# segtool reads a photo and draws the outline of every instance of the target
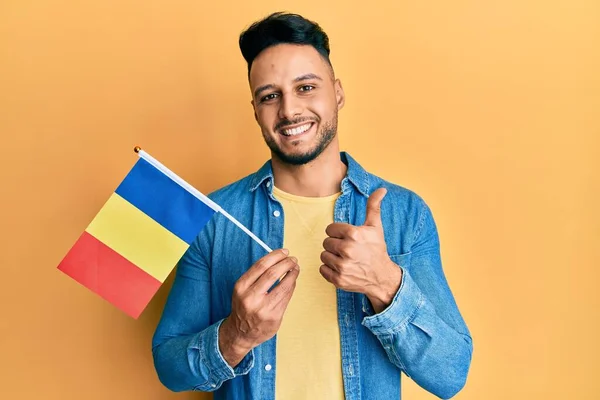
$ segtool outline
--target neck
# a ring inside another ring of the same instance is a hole
[[[308,197],[323,197],[332,195],[338,193],[341,189],[341,182],[346,175],[347,167],[340,159],[339,147],[335,138],[326,149],[316,158],[310,162],[304,165],[292,165],[284,163],[277,157],[272,156],[272,164],[275,186],[283,191],[294,195]]]

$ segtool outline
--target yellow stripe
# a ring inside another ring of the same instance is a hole
[[[163,283],[178,261],[187,249],[189,245],[114,192],[106,203],[88,226],[86,231],[140,268]]]

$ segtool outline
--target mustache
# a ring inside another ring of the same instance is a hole
[[[275,126],[273,130],[278,131],[288,126],[299,124],[306,122],[319,122],[317,118],[305,117],[301,118],[299,118],[292,120],[286,119],[279,121]]]

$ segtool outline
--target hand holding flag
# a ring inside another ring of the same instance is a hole
[[[269,247],[218,205],[172,172],[140,148],[136,147],[139,159],[58,266],[60,270],[99,295],[132,317],[137,318],[158,290],[192,242],[216,212],[220,212],[237,225],[268,252],[272,251]]]
[[[300,270],[295,257],[287,257],[288,249],[274,251],[260,259],[245,273],[239,278],[234,287],[232,298],[232,310],[230,314],[221,325],[219,335],[219,346],[226,361],[234,368],[251,349],[268,340],[276,334],[281,324],[283,316],[294,291],[298,275]],[[278,285],[272,288],[275,283]]]

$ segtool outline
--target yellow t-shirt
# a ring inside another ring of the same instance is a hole
[[[337,317],[337,300],[335,287],[324,279],[318,271],[321,264],[320,255],[323,250],[322,244],[326,236],[325,229],[333,220],[335,202],[340,194],[317,198],[296,196],[282,191],[274,186],[273,194],[282,204],[285,218],[284,229],[284,248],[289,249],[290,255],[298,258],[300,272],[294,293],[285,313],[277,335],[276,372],[276,400],[287,400],[327,399],[332,400],[344,399],[339,327]]]

